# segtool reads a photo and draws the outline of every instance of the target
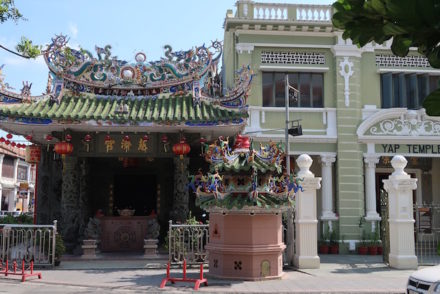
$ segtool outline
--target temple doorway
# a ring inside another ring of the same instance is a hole
[[[134,215],[136,216],[149,215],[157,212],[157,189],[156,176],[144,174],[116,174],[114,180],[114,207],[115,213],[124,209],[134,210]]]

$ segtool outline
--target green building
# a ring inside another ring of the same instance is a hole
[[[225,21],[223,72],[226,87],[232,87],[234,80],[234,71],[249,64],[255,74],[248,99],[249,115],[245,132],[251,134],[255,142],[284,141],[285,115],[285,77],[288,73],[289,84],[300,91],[297,100],[290,100],[290,120],[300,119],[304,135],[295,137],[290,136],[290,159],[293,170],[295,157],[305,152],[313,157],[312,171],[323,180],[318,196],[318,211],[321,231],[328,227],[339,232],[339,237],[344,239],[352,251],[364,232],[368,234],[379,226],[381,219],[381,196],[382,182],[392,171],[390,160],[394,154],[403,154],[409,162],[406,171],[418,180],[418,187],[414,194],[414,201],[407,209],[414,209],[418,236],[434,233],[440,222],[437,206],[440,200],[440,183],[436,180],[440,175],[440,119],[427,116],[421,105],[425,96],[437,86],[440,71],[430,67],[428,61],[413,50],[404,58],[393,56],[389,44],[370,44],[361,49],[341,37],[342,33],[333,27],[331,22],[332,8],[326,5],[314,5],[261,3],[244,0],[237,2],[236,14],[231,10],[227,11]]]

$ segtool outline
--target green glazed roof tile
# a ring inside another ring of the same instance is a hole
[[[137,99],[130,99],[126,98],[123,100],[113,97],[96,97],[92,95],[82,96],[73,96],[65,95],[59,104],[48,99],[46,99],[31,103],[25,103],[14,106],[4,106],[0,105],[0,115],[12,118],[17,118],[65,120],[113,120],[117,122],[122,120],[136,122],[170,122],[174,123],[183,122],[190,122],[201,123],[206,122],[229,121],[233,119],[248,117],[246,112],[239,112],[219,107],[203,101],[196,105],[193,104],[193,100],[191,95],[183,96],[164,96],[151,98]],[[128,114],[118,114],[115,112],[122,103],[128,107]]]

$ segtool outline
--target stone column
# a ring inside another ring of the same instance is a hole
[[[332,166],[336,159],[335,155],[321,155],[322,179],[322,189],[321,193],[322,199],[322,210],[320,219],[324,222],[327,221],[330,231],[333,231],[332,225],[332,221],[338,220],[338,218],[333,210],[333,183],[332,170]]]
[[[11,212],[16,210],[15,197],[16,197],[15,195],[17,190],[15,187],[14,189],[9,191],[8,200],[8,211]]]
[[[173,205],[173,209],[170,214],[170,217],[175,221],[184,222],[187,218],[189,211],[189,196],[188,189],[186,188],[188,181],[188,170],[189,158],[185,157],[181,159],[177,156],[174,160],[174,188]]]
[[[390,176],[388,180],[383,180],[385,189],[388,193],[389,205],[389,223],[390,245],[389,261],[390,267],[401,269],[417,269],[418,264],[415,252],[414,227],[413,208],[413,192],[417,187],[417,179],[412,179],[404,170],[407,164],[407,160],[402,155],[395,155],[391,161],[394,171]]]
[[[302,179],[301,185],[303,188],[303,192],[298,191],[296,198],[296,203],[295,207],[296,211],[295,227],[296,231],[296,250],[294,260],[294,265],[301,269],[320,268],[320,259],[317,253],[317,209],[316,190],[320,188],[321,178],[316,178],[310,170],[313,161],[308,154],[301,154],[296,161],[300,169],[300,170],[297,176]]]
[[[79,177],[78,158],[71,156],[66,156],[63,163],[62,182],[61,209],[61,219],[60,228],[66,247],[71,250],[78,244],[79,228],[81,221],[80,215],[81,215],[79,203]]]
[[[382,220],[376,210],[376,173],[375,171],[376,165],[379,161],[379,156],[372,154],[364,154],[365,170],[365,186],[366,208],[366,213],[365,220],[372,222],[372,231],[374,232],[376,229],[376,222]]]

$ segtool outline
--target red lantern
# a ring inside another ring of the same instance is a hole
[[[183,156],[189,153],[191,149],[190,148],[189,144],[187,144],[185,138],[182,138],[179,143],[174,144],[172,149],[174,154],[177,155],[179,155],[181,160],[183,159]]]
[[[47,134],[45,137],[46,141],[48,141],[48,142],[52,140],[53,138],[54,137],[50,134]]]
[[[61,141],[63,142],[57,142],[54,147],[54,152],[63,156],[70,154],[73,152],[73,144],[69,143],[71,142]]]
[[[13,137],[13,135],[9,133],[6,135],[7,140],[8,139],[12,139]]]
[[[9,145],[10,143],[9,139],[8,141],[7,139],[5,142],[6,145]]]
[[[25,161],[29,163],[34,164],[39,162],[41,157],[41,150],[39,146],[35,145],[28,145],[27,147],[26,145]]]
[[[12,147],[16,147],[16,142],[12,142],[11,145]]]
[[[32,135],[28,135],[24,138],[28,141],[32,141],[33,137]]]
[[[66,134],[65,139],[68,143],[69,142],[72,140],[72,136],[70,134]]]
[[[92,140],[92,138],[90,134],[86,134],[84,138],[84,140],[87,144],[88,143]]]
[[[125,141],[130,141],[130,136],[129,135],[125,135],[123,139]]]
[[[143,141],[144,141],[148,142],[149,140],[149,136],[148,135],[144,135],[143,137]]]
[[[0,143],[4,143],[5,142],[5,138],[4,137],[0,137]]]
[[[163,134],[165,135],[162,135],[161,140],[162,143],[164,144],[168,143],[168,139],[167,135]]]
[[[110,135],[106,135],[105,138],[105,142],[111,141],[111,139],[112,139]]]

